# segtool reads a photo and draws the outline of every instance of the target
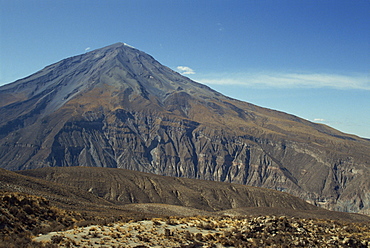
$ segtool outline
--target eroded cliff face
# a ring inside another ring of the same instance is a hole
[[[193,178],[236,183],[268,188],[290,193],[316,205],[329,209],[343,211],[367,213],[369,200],[366,189],[370,189],[364,177],[369,173],[366,167],[355,163],[350,157],[338,158],[338,155],[314,145],[295,141],[282,140],[274,137],[257,138],[249,135],[240,136],[213,128],[208,127],[200,123],[184,119],[172,119],[158,115],[149,115],[145,113],[130,113],[121,109],[106,115],[89,113],[84,119],[66,123],[55,136],[47,155],[42,161],[30,159],[23,168],[33,168],[36,164],[44,166],[82,166],[115,167],[170,176]],[[47,154],[41,148],[35,155]]]
[[[1,97],[10,101],[0,101],[0,162],[3,169],[16,170],[61,166],[88,166],[124,168],[163,175],[231,182],[269,188],[287,192],[320,206],[334,210],[369,213],[370,197],[369,167],[370,161],[370,141],[354,136],[280,112],[262,108],[226,97],[200,84],[194,82],[161,65],[149,55],[121,44],[115,45],[56,63],[31,76],[0,88]]]

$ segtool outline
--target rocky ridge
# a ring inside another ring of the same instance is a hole
[[[110,168],[78,167],[55,167],[21,171],[17,173],[33,178],[36,178],[66,186],[77,188],[97,197],[102,198],[116,205],[132,204],[137,203],[157,203],[184,206],[212,212],[234,208],[253,207],[275,207],[300,210],[318,210],[318,208],[292,195],[274,190],[229,183],[162,176],[122,169]]]
[[[148,218],[158,216],[188,216],[201,215],[205,216],[224,215],[236,216],[243,215],[270,215],[283,216],[302,218],[317,218],[356,222],[370,221],[369,216],[359,214],[330,211],[317,207],[289,194],[273,190],[229,183],[192,179],[167,177],[122,169],[89,167],[57,167],[22,171],[17,173],[0,169],[0,190],[6,192],[12,192],[24,194],[28,194],[47,199],[53,206],[70,211],[82,212],[95,216],[144,216]]]

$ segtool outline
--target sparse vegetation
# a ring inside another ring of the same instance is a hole
[[[0,232],[0,241],[18,247],[26,245],[32,247],[31,237],[40,233],[47,233],[56,230],[61,230],[67,227],[71,227],[75,223],[82,219],[82,216],[78,213],[65,211],[50,205],[49,201],[44,198],[20,193],[0,192],[0,217],[1,221]]]
[[[214,247],[218,246],[247,247],[259,247],[279,245],[279,247],[323,247],[368,247],[370,243],[370,227],[368,223],[352,223],[336,220],[323,220],[311,218],[299,218],[280,216],[261,216],[257,217],[247,216],[234,217],[220,216],[216,213],[212,216],[168,217],[159,217],[151,219],[138,218],[133,215],[131,220],[126,216],[113,215],[109,216],[102,212],[100,216],[86,213],[69,211],[55,207],[45,198],[21,193],[7,192],[1,192],[0,197],[1,210],[0,247],[65,247],[102,246],[106,245],[120,247],[124,242],[129,247],[139,246],[144,247],[160,246],[171,247]]]
[[[33,237],[42,234],[69,229],[75,229],[79,227],[86,226],[93,224],[99,224],[103,226],[116,221],[121,221],[128,218],[117,215],[109,217],[89,214],[85,212],[68,211],[54,206],[45,198],[27,194],[14,192],[6,192],[0,191],[0,247],[12,248],[13,247],[37,247],[41,246],[31,241]],[[61,236],[56,235],[53,239],[49,247],[53,247],[53,244],[59,243],[63,240]],[[135,214],[131,217],[135,218]]]
[[[82,245],[92,242],[113,247],[125,244],[125,247],[152,247],[156,246],[163,247],[362,247],[367,248],[370,244],[370,228],[368,224],[356,224],[329,220],[311,219],[292,218],[272,216],[246,217],[210,216],[208,217],[182,217],[160,218],[136,222],[115,223],[107,232],[106,226],[103,234],[104,226],[94,226],[94,231],[103,235],[98,237],[92,236],[87,240],[80,239]],[[57,241],[61,244],[67,244],[73,247],[68,231],[61,232],[56,236],[51,236],[47,242],[48,236],[36,238],[46,240],[46,244],[52,244]],[[84,233],[92,227],[79,228],[79,233]],[[129,233],[121,232],[123,230],[129,230]]]

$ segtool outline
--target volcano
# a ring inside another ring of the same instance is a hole
[[[149,55],[123,43],[117,43],[106,47],[66,59],[46,67],[32,75],[0,87],[0,167],[9,170],[21,170],[45,167],[68,167],[72,166],[113,167],[170,176],[230,182],[274,189],[290,193],[318,206],[333,210],[370,214],[370,140],[347,134],[321,124],[316,124],[289,114],[264,108],[227,97],[202,84],[193,81],[162,65]]]

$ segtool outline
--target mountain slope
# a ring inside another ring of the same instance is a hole
[[[121,43],[113,45],[55,63],[28,77],[7,85],[0,87],[0,163],[3,168],[17,170],[61,166],[87,166],[123,168],[158,174],[238,183],[275,189],[288,192],[312,203],[333,210],[369,213],[370,201],[369,163],[370,159],[370,141],[351,135],[345,134],[326,126],[309,122],[294,116],[260,107],[226,97],[204,85],[194,82],[162,65],[145,53]]]

